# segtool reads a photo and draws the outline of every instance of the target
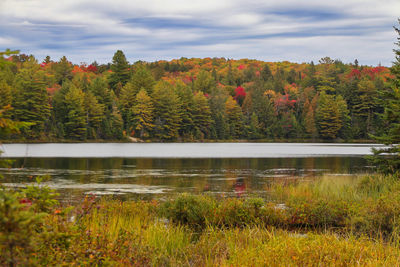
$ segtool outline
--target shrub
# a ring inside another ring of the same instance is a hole
[[[200,230],[200,229],[204,229],[210,220],[210,216],[216,211],[217,205],[215,200],[210,197],[206,196],[196,196],[192,195],[182,194],[174,200],[163,203],[160,208],[160,214],[171,220],[173,222],[187,225],[192,228]]]
[[[28,259],[25,258],[24,255],[35,248],[34,242],[36,242],[34,238],[41,227],[43,222],[43,218],[47,214],[34,212],[28,204],[24,203],[20,203],[21,196],[19,193],[0,188],[0,265],[7,264],[10,266],[14,266],[18,264],[22,265],[27,264]]]

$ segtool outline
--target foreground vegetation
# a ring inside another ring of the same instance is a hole
[[[400,265],[400,182],[397,175],[390,176],[373,175],[345,180],[337,177],[326,177],[313,181],[289,185],[275,183],[269,190],[271,199],[249,198],[219,198],[206,195],[179,195],[165,201],[132,201],[122,202],[114,199],[100,199],[89,195],[78,207],[62,207],[54,201],[54,192],[43,186],[31,186],[18,193],[4,189],[0,190],[0,243],[1,249],[0,264],[17,265],[73,265],[201,266],[283,266],[356,265],[391,266]]]

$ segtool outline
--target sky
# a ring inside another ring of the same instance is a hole
[[[348,63],[358,59],[359,64],[391,66],[394,56],[396,36],[393,26],[399,26],[397,19],[400,17],[400,0],[311,0],[307,1],[291,0],[111,0],[0,0],[0,52],[8,48],[21,50],[21,53],[32,54],[40,61],[48,54],[54,60],[59,60],[64,54],[72,63],[111,62],[115,50],[122,50],[131,63],[140,60],[146,61],[167,60],[184,57],[190,58],[221,57],[237,59],[246,58],[266,61],[317,62],[320,58],[328,56]]]

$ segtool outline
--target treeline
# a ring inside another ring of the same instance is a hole
[[[287,62],[265,62],[254,60],[231,60],[223,58],[183,59],[169,61],[145,62],[140,61],[130,64],[122,51],[117,51],[109,64],[74,65],[64,57],[55,62],[48,57],[40,64],[34,57],[11,51],[0,53],[0,102],[1,116],[24,123],[20,133],[0,132],[0,139],[5,140],[15,139],[48,141],[67,140],[114,140],[135,137],[145,140],[170,141],[249,139],[306,139],[310,140],[333,139],[353,140],[370,138],[371,134],[380,135],[385,127],[380,115],[384,110],[380,95],[389,85],[390,69],[385,67],[359,66],[357,60],[352,64],[346,64],[328,57],[322,59],[317,63],[298,64]]]

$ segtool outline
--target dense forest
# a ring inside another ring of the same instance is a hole
[[[145,62],[141,61],[130,64],[122,51],[118,50],[109,64],[72,64],[65,56],[55,62],[48,56],[41,63],[33,56],[9,50],[0,54],[0,108],[2,117],[21,122],[23,127],[18,133],[2,130],[0,140],[45,141],[89,140],[130,140],[134,137],[140,140],[165,141],[230,140],[242,139],[253,140],[361,140],[370,139],[370,135],[380,135],[385,127],[382,117],[384,103],[381,96],[389,86],[391,76],[390,68],[379,66],[362,66],[356,61],[350,65],[327,57],[315,63],[266,62],[246,59],[236,60],[221,58],[184,58],[168,61]]]

